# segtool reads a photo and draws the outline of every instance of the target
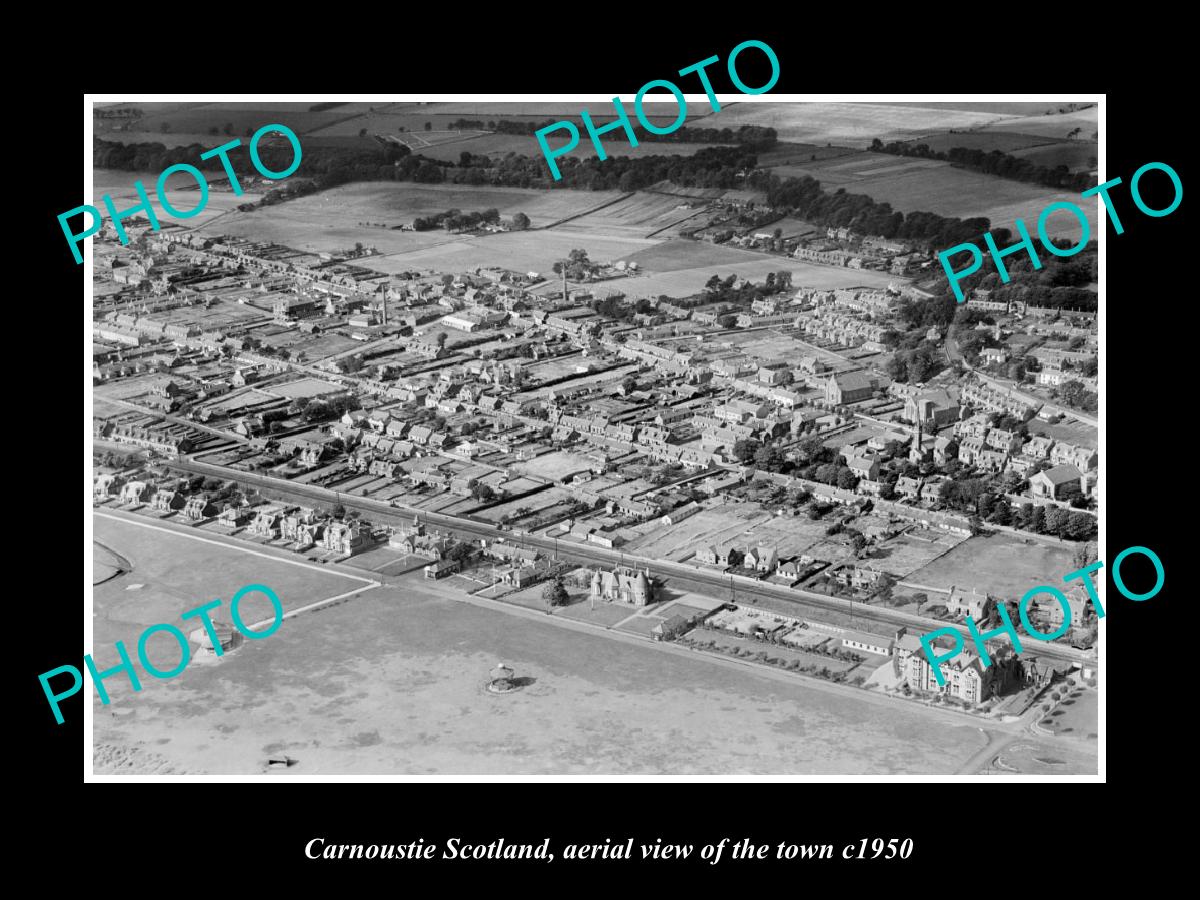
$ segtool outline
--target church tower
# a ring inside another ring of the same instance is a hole
[[[923,460],[924,456],[921,439],[922,433],[920,420],[918,418],[910,451],[909,458],[914,464],[918,464]]]

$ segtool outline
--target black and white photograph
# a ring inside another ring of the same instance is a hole
[[[1105,146],[1103,95],[1007,99],[890,95],[806,99],[725,80],[713,95],[692,74],[620,101],[493,97],[321,99],[248,94],[235,100],[90,98],[90,193],[58,222],[87,282],[91,343],[90,654],[42,678],[50,724],[77,692],[86,708],[90,779],[187,778],[734,776],[1101,780],[1105,577],[1114,571],[1099,542],[1104,499],[1101,237],[1113,213],[1098,186]],[[1165,217],[1174,169],[1121,173],[1112,195],[1145,226],[1141,196]],[[1154,547],[1132,547],[1118,561],[1123,596],[1149,600],[1163,585]]]

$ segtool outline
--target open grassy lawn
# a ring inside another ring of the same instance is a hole
[[[1058,585],[1064,575],[1075,569],[1072,559],[1074,543],[1053,544],[1033,539],[1026,540],[1004,533],[972,537],[932,563],[912,573],[906,580],[936,588],[948,589],[952,585],[969,590],[973,588],[1004,598],[1018,598],[1029,589],[1039,584]]]
[[[95,587],[93,600],[94,656],[98,664],[119,662],[113,642],[121,639],[133,653],[139,635],[151,624],[172,623],[187,633],[200,626],[198,619],[189,624],[180,622],[180,614],[219,597],[223,606],[210,614],[215,620],[230,622],[229,601],[234,593],[248,584],[265,584],[277,594],[286,612],[367,585],[367,580],[313,564],[298,565],[299,556],[281,554],[235,538],[229,543],[212,534],[170,530],[171,526],[148,520],[128,520],[105,513],[93,513],[94,540],[105,549],[132,562],[133,570]],[[248,594],[238,607],[242,618],[248,624],[272,617],[271,603],[262,594]]]
[[[1098,730],[1098,694],[1095,689],[1085,688],[1076,696],[1069,695],[1053,710],[1051,715],[1039,721],[1040,726],[1061,735],[1067,735],[1086,740],[1094,740]]]

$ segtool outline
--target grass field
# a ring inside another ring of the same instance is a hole
[[[882,288],[893,282],[903,283],[906,279],[877,272],[819,265],[781,256],[723,247],[709,243],[683,239],[642,252],[625,257],[642,265],[643,273],[619,283],[626,292],[634,296],[656,297],[661,294],[680,297],[696,293],[714,273],[724,278],[736,273],[738,278],[761,282],[769,272],[790,271],[794,286],[825,289],[860,286]],[[662,272],[656,268],[655,260],[671,268]]]
[[[917,584],[946,589],[953,585],[969,590],[973,588],[1003,598],[1017,599],[1026,591],[1039,584],[1059,585],[1063,576],[1075,568],[1072,559],[1074,545],[1070,543],[1050,544],[1037,540],[1024,540],[1005,533],[972,537],[929,565],[912,573],[907,580]]]
[[[546,231],[513,232],[477,237],[449,238],[434,246],[391,252],[388,257],[370,259],[369,268],[385,272],[397,272],[412,268],[433,269],[443,272],[466,271],[481,266],[500,266],[522,271],[531,270],[549,274],[554,262],[565,258],[573,248],[586,249],[591,259],[600,262],[628,259],[636,251],[653,245],[653,240],[638,238],[614,238],[599,236],[585,236],[574,233],[559,233],[557,229]],[[628,291],[630,283],[626,278],[604,283],[601,289]],[[375,245],[383,249],[382,241]]]
[[[1086,740],[1098,733],[1098,694],[1096,690],[1084,688],[1078,696],[1070,696],[1062,701],[1048,716],[1039,721],[1040,726],[1059,735],[1067,735]]]
[[[179,614],[218,597],[223,604],[212,618],[230,623],[229,600],[236,591],[248,584],[265,584],[276,592],[286,612],[364,586],[366,581],[311,565],[299,565],[300,559],[280,558],[252,543],[229,545],[210,535],[178,530],[148,518],[129,521],[98,513],[93,515],[94,540],[107,550],[130,561],[134,569],[95,588],[93,601],[95,657],[98,663],[114,664],[119,661],[113,642],[120,639],[132,650],[145,627],[162,622],[180,625]],[[271,618],[271,603],[260,594],[249,594],[239,607],[244,622],[250,623]],[[182,628],[187,633],[200,625]]]
[[[543,227],[561,219],[582,213],[622,196],[616,192],[547,191],[512,188],[469,188],[452,185],[419,185],[388,183],[354,183],[253,212],[230,214],[214,226],[211,232],[246,236],[253,239],[274,241],[299,249],[326,251],[344,249],[359,241],[386,254],[400,254],[389,262],[378,258],[364,259],[361,264],[384,271],[402,271],[406,268],[445,265],[444,271],[473,268],[479,265],[519,265],[524,268],[548,269],[558,256],[522,251],[536,248],[547,240],[545,233],[512,233],[475,237],[450,234],[441,229],[422,232],[391,230],[394,226],[409,224],[417,217],[454,208],[473,212],[495,206],[505,218],[524,211],[535,227]],[[601,249],[586,246],[594,258],[602,259],[640,248],[643,244],[610,244]],[[562,256],[579,243],[566,236],[561,241],[549,240],[554,247],[567,243]],[[495,252],[490,252],[495,241],[503,245]],[[388,227],[370,227],[364,223],[381,224]]]
[[[341,389],[338,385],[315,378],[303,378],[280,385],[271,385],[268,389],[270,393],[290,398],[313,397],[335,392]]]

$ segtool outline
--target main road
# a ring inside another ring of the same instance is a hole
[[[522,534],[520,539],[523,543],[577,562],[607,566],[622,564],[654,569],[657,574],[669,574],[714,588],[720,596],[733,585],[741,595],[808,605],[858,616],[894,626],[907,626],[923,633],[938,629],[953,628],[963,636],[963,647],[971,639],[967,627],[891,608],[877,607],[845,598],[765,583],[739,576],[731,576],[661,559],[650,559],[590,545],[564,542],[544,535]],[[510,539],[514,533],[487,523],[418,509],[375,499],[344,494],[325,488],[242,471],[182,457],[166,464],[172,468],[234,481],[247,486],[259,486],[287,496],[322,503],[339,502],[347,509],[399,519],[409,516],[418,516],[427,523],[438,525],[459,534],[492,539]],[[1046,642],[1036,644],[1036,655],[1062,661],[1083,662],[1092,659],[1092,653],[1068,646]],[[1023,645],[1032,651],[1029,640]]]

